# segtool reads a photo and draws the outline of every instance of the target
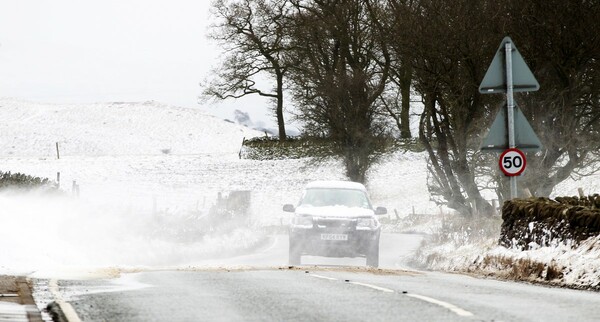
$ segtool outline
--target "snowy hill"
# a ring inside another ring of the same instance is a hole
[[[62,186],[68,190],[73,180],[81,186],[81,197],[104,206],[107,199],[135,210],[148,211],[156,205],[157,209],[176,208],[184,209],[209,207],[218,192],[226,193],[233,190],[252,190],[257,222],[278,223],[282,219],[281,204],[295,202],[306,182],[319,179],[345,179],[343,166],[335,160],[327,164],[308,165],[305,160],[290,160],[268,161],[239,160],[238,155],[242,139],[265,134],[205,114],[199,110],[169,106],[154,102],[138,103],[112,103],[81,105],[66,105],[33,103],[10,99],[0,99],[0,119],[9,121],[0,123],[0,170],[18,172],[55,179],[57,172],[61,173]],[[374,201],[404,215],[415,209],[419,212],[439,211],[436,205],[430,202],[425,184],[424,154],[407,153],[392,156],[371,171],[369,187]],[[55,142],[60,142],[61,159],[56,159]]]
[[[239,151],[243,137],[252,137],[263,134],[245,127],[227,122],[204,113],[198,109],[184,108],[165,105],[155,102],[133,103],[102,103],[86,105],[41,104],[8,99],[0,99],[0,114],[3,120],[0,124],[0,156],[27,156],[56,157],[55,143],[59,143],[61,156],[93,156],[182,154],[209,154],[230,153]]]

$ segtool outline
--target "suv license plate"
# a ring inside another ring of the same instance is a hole
[[[346,234],[321,234],[321,240],[325,240],[342,241],[347,241],[348,239],[348,235]]]

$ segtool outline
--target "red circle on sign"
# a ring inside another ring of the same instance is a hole
[[[515,148],[511,148],[504,151],[500,156],[499,162],[499,166],[503,173],[507,176],[517,176],[523,173],[526,167],[526,159],[525,154],[520,150]]]

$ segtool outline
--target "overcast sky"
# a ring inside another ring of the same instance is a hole
[[[254,121],[273,123],[265,101],[257,97],[216,105],[199,105],[196,98],[200,92],[199,83],[208,77],[210,71],[218,62],[219,51],[215,44],[204,37],[210,20],[209,0],[1,0],[0,5],[0,96],[55,103],[80,103],[153,100],[180,106],[202,108],[211,113],[226,118],[233,119],[233,111],[237,108],[248,112]]]

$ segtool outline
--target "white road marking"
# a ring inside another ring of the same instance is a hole
[[[310,274],[308,275],[316,278],[331,280],[335,280],[334,281],[338,279],[330,277],[314,274]]]
[[[390,289],[385,288],[369,284],[358,282],[349,281],[348,283],[352,284],[371,288],[377,290],[389,293],[394,293],[394,291]],[[309,274],[309,276],[324,279],[335,281],[339,280],[338,279],[330,277],[314,274]]]
[[[349,283],[366,287],[381,291],[388,293],[394,293],[394,290],[389,289],[373,285],[364,283],[356,282],[349,282]]]
[[[474,314],[468,311],[449,303],[439,300],[425,296],[416,294],[405,294],[405,295],[425,301],[434,304],[438,305],[451,311],[460,316],[467,317],[474,316]],[[395,293],[394,290],[374,285],[358,282],[348,281],[348,283],[352,284],[366,287],[388,293]],[[336,280],[338,279],[325,276],[314,274],[308,274],[310,276],[323,279],[332,280]]]
[[[49,290],[54,297],[55,301],[60,307],[68,321],[71,322],[81,322],[81,320],[71,305],[63,299],[60,293],[58,284],[56,279],[51,279],[48,285]]]
[[[405,294],[408,296],[415,298],[434,304],[441,306],[457,314],[457,315],[466,317],[470,316],[474,316],[474,314],[470,312],[456,306],[452,304],[438,300],[428,297],[416,294]]]

